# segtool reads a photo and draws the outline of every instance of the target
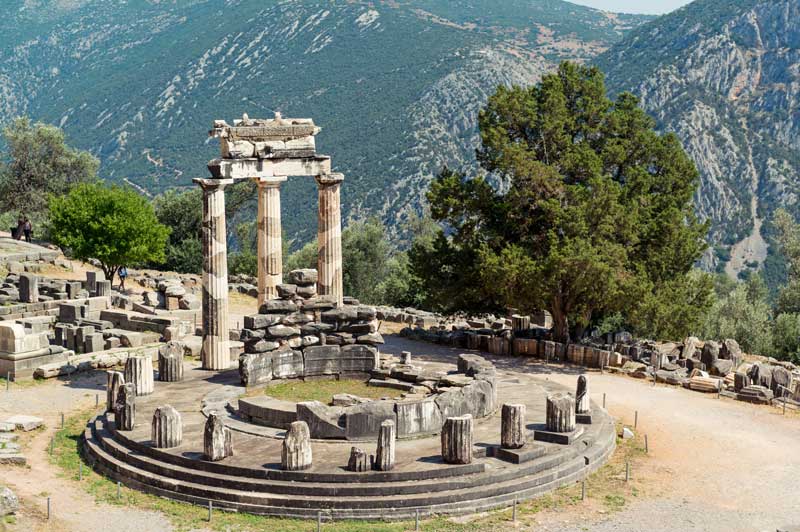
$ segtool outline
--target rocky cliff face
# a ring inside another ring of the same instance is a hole
[[[419,208],[426,183],[445,164],[456,167],[474,164],[476,111],[499,83],[531,84],[563,58],[588,60],[620,40],[624,34],[650,18],[613,15],[555,0],[473,0],[343,1],[186,0],[129,2],[121,0],[15,0],[0,23],[0,121],[22,113],[64,127],[72,142],[100,156],[103,178],[130,183],[151,194],[172,187],[190,186],[190,178],[207,175],[205,164],[217,150],[205,135],[214,118],[232,119],[246,112],[251,116],[271,116],[276,109],[288,116],[311,116],[324,129],[317,139],[319,152],[332,155],[335,166],[347,176],[342,195],[347,217],[378,213],[397,227],[410,210]],[[315,236],[316,192],[312,179],[288,182],[283,191],[286,233],[300,241]]]
[[[639,95],[645,108],[657,118],[662,129],[677,132],[701,173],[701,186],[696,198],[697,210],[712,222],[710,241],[717,247],[705,259],[706,266],[725,270],[732,275],[759,268],[768,258],[769,222],[776,208],[785,207],[799,215],[800,160],[796,155],[800,139],[800,123],[797,118],[800,83],[800,2],[796,0],[742,1],[720,0],[698,0],[687,7],[637,29],[597,61],[606,70],[612,91],[630,90]]]

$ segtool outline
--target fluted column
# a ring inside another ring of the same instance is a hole
[[[258,185],[258,239],[257,244],[258,266],[258,302],[259,306],[267,300],[278,298],[276,286],[282,283],[282,242],[280,184],[285,181],[287,177],[255,178]]]
[[[203,220],[202,224],[203,270],[202,276],[203,284],[203,341],[201,355],[203,369],[214,370],[227,369],[230,365],[228,321],[228,285],[224,187],[233,183],[233,179],[194,179],[203,189]]]
[[[319,251],[318,260],[318,272],[319,276],[318,287],[319,294],[334,296],[340,305],[343,300],[343,281],[341,237],[341,213],[340,190],[341,184],[344,178],[343,174],[333,174],[315,176],[319,186],[318,247]]]

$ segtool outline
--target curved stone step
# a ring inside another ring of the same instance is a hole
[[[613,436],[599,445],[592,445],[584,455],[576,456],[566,463],[558,462],[556,467],[524,476],[508,479],[487,475],[486,484],[443,492],[397,496],[338,496],[334,499],[300,495],[285,496],[254,493],[179,480],[143,470],[106,452],[91,429],[87,426],[85,453],[95,459],[95,465],[100,471],[133,487],[156,494],[203,505],[211,498],[216,506],[254,513],[291,517],[315,517],[318,510],[323,509],[339,518],[374,519],[385,518],[400,519],[412,517],[418,508],[424,516],[431,511],[438,513],[465,513],[480,508],[503,506],[516,499],[529,498],[563,484],[578,480],[602,463],[603,457],[612,452],[615,444]]]

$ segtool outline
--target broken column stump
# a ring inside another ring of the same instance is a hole
[[[575,404],[576,414],[576,422],[580,424],[592,424],[592,419],[590,401],[588,386],[588,380],[585,375],[580,375],[578,378],[576,392]]]
[[[526,406],[523,404],[503,404],[501,412],[501,447],[505,449],[518,449],[524,446],[526,442],[526,435],[525,420]]]
[[[367,454],[363,450],[352,446],[347,468],[351,472],[366,472],[369,468],[369,463]]]
[[[233,455],[232,436],[231,431],[224,424],[222,419],[215,411],[209,414],[204,429],[204,455],[207,460],[212,461],[219,461]]]
[[[300,471],[310,468],[312,464],[312,451],[310,441],[310,433],[308,425],[305,421],[296,421],[291,423],[290,427],[282,444],[281,461],[282,469],[288,471]]]
[[[152,394],[154,390],[154,383],[152,361],[150,355],[132,355],[127,360],[125,366],[125,382],[134,385],[135,391],[137,396],[142,396]]]
[[[123,373],[119,371],[107,371],[107,399],[106,412],[113,412],[120,388],[125,382]]]
[[[183,380],[183,359],[184,345],[178,342],[172,341],[159,348],[158,361],[159,381],[164,382],[179,382]]]
[[[115,425],[117,430],[129,431],[133,429],[135,421],[135,400],[136,394],[134,384],[128,383],[120,386],[114,409],[115,421]]]
[[[534,431],[534,440],[560,444],[572,444],[583,432],[583,428],[576,428],[576,399],[567,393],[555,393],[547,396],[546,411],[546,423],[544,427]]]
[[[180,446],[182,441],[182,422],[180,413],[170,405],[166,405],[156,409],[153,416],[151,431],[153,443],[155,448],[171,448]]]
[[[441,434],[441,443],[442,457],[445,463],[452,464],[469,464],[472,460],[472,429],[473,421],[471,413],[463,416],[447,418],[443,426]]]
[[[376,456],[375,466],[378,471],[389,471],[393,469],[395,460],[396,430],[394,421],[390,420],[385,420],[380,424]]]

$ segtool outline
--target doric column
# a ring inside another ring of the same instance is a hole
[[[224,187],[234,181],[230,179],[193,179],[203,188],[203,210],[202,233],[203,255],[203,303],[202,307],[203,321],[203,341],[201,355],[203,369],[214,370],[227,369],[230,365],[228,310],[228,284],[225,210]]]
[[[318,245],[319,252],[318,259],[318,291],[320,295],[332,295],[341,305],[343,298],[341,231],[341,218],[340,187],[344,178],[343,174],[330,174],[315,176],[319,187]]]
[[[285,181],[287,177],[273,177],[271,178],[255,178],[258,188],[258,240],[257,244],[258,264],[258,302],[259,306],[267,300],[277,298],[276,286],[282,283],[282,237],[280,203],[280,184]]]

